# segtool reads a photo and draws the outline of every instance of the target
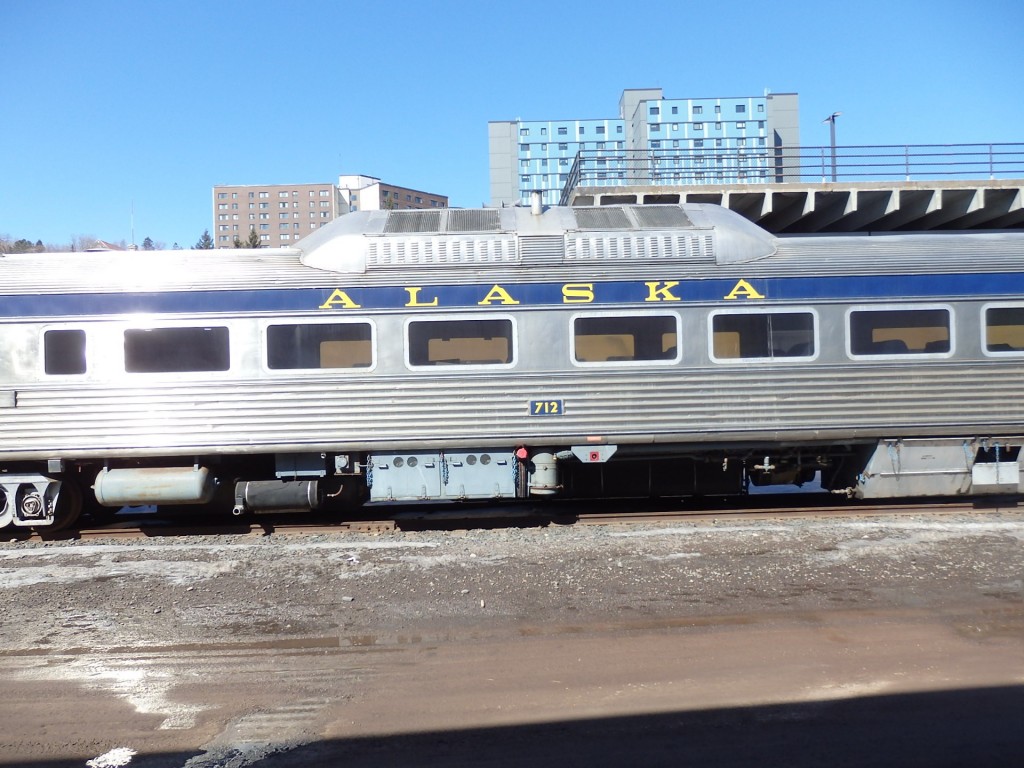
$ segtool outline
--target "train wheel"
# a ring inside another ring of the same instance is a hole
[[[82,511],[83,499],[81,488],[74,481],[63,480],[54,511],[54,523],[41,531],[55,531],[64,529],[76,523]]]

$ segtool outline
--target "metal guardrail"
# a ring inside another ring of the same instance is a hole
[[[903,181],[937,179],[988,179],[1024,177],[1024,143],[989,143],[985,144],[945,144],[856,146],[699,148],[634,150],[583,150],[578,152],[562,191],[560,204],[567,205],[576,187],[653,186],[804,183],[839,181]]]

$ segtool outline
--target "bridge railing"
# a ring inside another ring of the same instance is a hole
[[[583,150],[578,152],[562,190],[561,204],[567,205],[575,188],[586,187],[806,183],[840,181],[889,181],[1024,178],[1024,143],[879,145],[772,147],[709,147],[636,150]]]

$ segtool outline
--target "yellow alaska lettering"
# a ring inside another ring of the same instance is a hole
[[[334,309],[339,307],[347,309],[358,308],[361,306],[355,302],[343,291],[339,289],[335,289],[329,298],[318,308],[322,309]]]
[[[593,284],[565,284],[562,288],[563,303],[592,303],[595,298]]]
[[[649,302],[668,301],[680,301],[680,298],[672,294],[670,289],[680,284],[678,281],[665,281],[663,284],[660,280],[655,282],[645,282],[649,292],[645,301]]]
[[[518,305],[520,302],[514,299],[505,289],[498,285],[495,285],[478,304],[482,306],[490,305],[492,301],[498,301],[502,304],[509,305]]]
[[[420,287],[406,287],[405,289],[409,294],[409,301],[404,305],[407,307],[431,307],[438,306],[439,299],[435,296],[431,302],[420,302],[418,296],[419,292],[423,289]]]
[[[730,301],[740,297],[748,299],[762,299],[766,297],[757,291],[750,283],[745,280],[739,280],[730,293],[723,298]]]

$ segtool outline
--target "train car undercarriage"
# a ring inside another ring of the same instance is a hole
[[[177,459],[104,462],[51,460],[44,466],[10,466],[0,473],[0,526],[57,529],[75,524],[82,510],[114,510],[128,506],[206,505],[240,514],[322,510],[341,513],[367,503],[404,502],[509,501],[552,498],[579,499],[686,497],[741,495],[766,486],[806,487],[858,499],[1016,494],[1021,492],[1020,438],[941,438],[887,439],[869,443],[779,449],[766,447],[696,450],[692,447],[590,445],[542,448],[519,446],[506,449],[413,450],[360,453],[300,453],[249,457],[219,456],[200,457],[188,466]]]

